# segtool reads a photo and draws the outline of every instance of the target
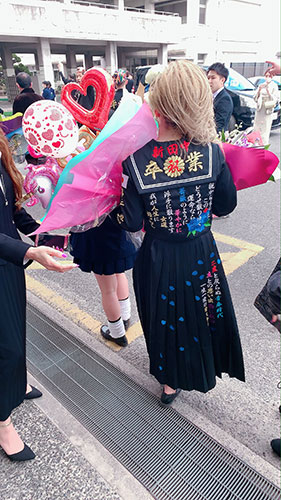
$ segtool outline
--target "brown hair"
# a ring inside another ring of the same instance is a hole
[[[157,76],[155,81],[152,85],[149,97],[149,103],[152,109],[157,111],[165,118],[166,122],[174,127],[178,130],[192,142],[199,144],[206,144],[215,140],[217,134],[214,119],[213,100],[210,86],[205,73],[200,67],[186,60],[178,60],[170,63],[164,71]]]
[[[13,160],[11,152],[9,148],[8,142],[2,130],[0,128],[0,145],[1,159],[5,169],[9,175],[13,183],[14,190],[16,201],[20,200],[22,196],[22,184],[23,178],[21,174],[17,169]]]

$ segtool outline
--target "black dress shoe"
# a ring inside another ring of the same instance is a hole
[[[124,326],[126,331],[127,331],[130,325],[130,320],[131,322],[130,318],[126,320],[123,320]]]
[[[128,345],[128,341],[125,335],[121,337],[117,338],[113,338],[110,334],[110,331],[107,325],[102,325],[101,329],[100,327],[100,332],[103,337],[104,338],[113,342],[122,347],[126,347]]]
[[[176,389],[176,392],[171,394],[166,394],[163,389],[160,400],[160,405],[164,407],[166,407],[170,406],[175,399],[181,391],[181,389]]]
[[[28,399],[27,400],[38,398],[42,396],[42,392],[38,390],[38,389],[31,385],[32,390],[30,392],[26,393],[24,399]]]
[[[274,452],[280,457],[281,455],[281,442],[280,438],[276,438],[278,439],[273,439],[271,442],[271,446]]]
[[[5,452],[7,457],[12,461],[18,462],[30,460],[35,458],[35,455],[33,451],[25,444],[24,443],[24,447],[22,451],[10,455]]]

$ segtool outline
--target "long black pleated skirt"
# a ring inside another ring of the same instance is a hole
[[[229,289],[219,254],[211,231],[194,239],[178,242],[155,239],[147,234],[137,257],[133,273],[138,310],[145,338],[150,361],[150,372],[162,384],[166,384],[175,389],[195,390],[206,393],[216,385],[216,376],[221,377],[223,372],[244,382],[244,368],[242,352],[238,329]]]
[[[23,401],[26,390],[26,293],[24,269],[7,262],[7,265],[0,265],[0,352],[0,421],[7,419],[11,412],[16,407]]]

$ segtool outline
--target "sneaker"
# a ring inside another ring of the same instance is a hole
[[[164,407],[166,407],[170,406],[175,399],[181,391],[181,389],[176,389],[176,392],[171,394],[166,394],[163,389],[160,400],[160,405]]]
[[[110,331],[107,325],[102,325],[100,329],[100,332],[103,337],[104,338],[113,342],[122,347],[126,347],[128,345],[128,341],[125,335],[121,337],[117,338],[115,338],[110,335]]]

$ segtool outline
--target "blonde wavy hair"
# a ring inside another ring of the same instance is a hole
[[[177,129],[192,142],[198,144],[206,144],[215,140],[217,134],[214,120],[213,101],[211,90],[205,73],[200,67],[186,60],[178,60],[170,63],[164,71],[158,75],[150,90],[149,101],[152,111],[157,110],[165,119],[167,123]]]

